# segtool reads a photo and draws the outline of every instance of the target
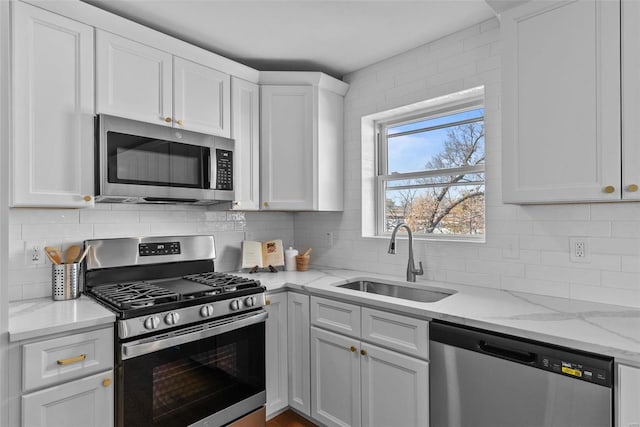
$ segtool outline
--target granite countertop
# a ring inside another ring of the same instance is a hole
[[[103,325],[114,324],[115,314],[87,297],[83,296],[77,299],[61,301],[55,301],[50,298],[33,299],[9,303],[9,340],[13,342],[40,337],[56,333],[71,332],[84,328]]]
[[[270,291],[292,289],[320,296],[329,297],[415,316],[443,320],[490,330],[614,357],[617,361],[640,366],[640,309],[635,308],[485,288],[419,280],[416,284],[409,284],[400,277],[368,273],[360,271],[318,268],[307,272],[290,272],[242,274],[259,280]],[[456,291],[455,294],[434,303],[421,303],[336,287],[351,280],[364,277],[382,279],[412,286],[426,286]]]

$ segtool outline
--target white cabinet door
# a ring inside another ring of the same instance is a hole
[[[314,129],[314,89],[310,86],[262,86],[261,91],[261,196],[263,208],[277,210],[313,210],[314,176],[316,169],[314,147],[316,143]]]
[[[503,151],[503,198],[505,202],[522,203],[621,200],[620,177],[620,4],[615,1],[584,0],[567,2],[529,2],[504,14],[501,19],[504,44],[503,65],[503,99],[502,103],[503,125],[502,141]]]
[[[172,125],[172,55],[162,51],[101,30],[96,30],[96,108],[98,113],[108,114],[156,124]]]
[[[259,132],[260,118],[259,89],[258,85],[237,78],[231,77],[232,128],[231,137],[235,142],[234,180],[235,200],[232,205],[233,209],[242,210],[259,210],[260,185]]]
[[[92,27],[20,2],[12,2],[13,11],[12,82],[13,127],[12,150],[12,206],[86,207],[93,206],[93,130],[94,100],[93,31]]]
[[[174,126],[188,130],[230,138],[231,121],[230,114],[231,103],[230,98],[230,76],[226,74],[205,66],[174,56],[174,99],[173,110]]]
[[[618,408],[617,417],[617,427],[640,427],[640,369],[623,365],[618,365],[618,379],[617,396],[616,396]]]
[[[429,401],[428,362],[394,352],[363,342],[361,346],[362,426],[374,427],[400,426],[405,427],[423,427],[429,425]]]
[[[633,0],[622,0],[622,35],[621,39],[622,45],[622,153],[622,199],[633,200],[640,200],[640,119],[640,80],[637,75],[640,70],[640,50],[637,45],[640,38],[640,2]]]
[[[109,371],[25,395],[22,398],[22,425],[26,427],[40,426],[45,427],[96,427],[100,426],[112,427],[114,423],[113,371]]]
[[[359,341],[354,339],[313,327],[311,327],[311,380],[312,418],[328,426],[352,426],[359,427],[361,422],[360,358],[359,349]]]
[[[282,292],[266,296],[269,303],[266,307],[268,315],[266,323],[266,340],[265,344],[266,350],[266,387],[267,401],[266,405],[267,417],[271,417],[288,406],[288,380],[287,343],[287,292]]]
[[[311,410],[310,397],[310,341],[309,296],[291,292],[288,295],[288,346],[289,374],[289,406],[306,415],[310,415]]]

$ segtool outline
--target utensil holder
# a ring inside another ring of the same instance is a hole
[[[307,271],[309,266],[309,262],[310,256],[299,255],[295,257],[296,259],[296,270],[299,271]]]
[[[53,300],[57,301],[74,299],[80,297],[80,287],[79,283],[80,275],[80,263],[68,263],[66,264],[52,265],[52,296]]]

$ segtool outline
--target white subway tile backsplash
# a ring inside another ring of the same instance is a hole
[[[80,223],[96,224],[103,223],[135,223],[139,222],[139,211],[122,211],[104,210],[84,209],[80,211]]]
[[[10,223],[15,224],[41,224],[46,223],[50,224],[79,223],[79,210],[43,209],[34,209],[16,208],[14,209],[10,209],[9,216]]]
[[[89,238],[93,236],[93,224],[73,224],[61,223],[53,224],[49,223],[43,224],[22,224],[22,240],[49,240],[74,238],[76,237],[80,239]]]
[[[150,234],[150,225],[148,224],[132,223],[134,224],[98,224],[94,225],[94,234],[91,238],[129,237],[127,236],[142,236]]]

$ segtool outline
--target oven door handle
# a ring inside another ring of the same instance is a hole
[[[186,329],[139,340],[121,344],[121,356],[123,360],[151,353],[175,346],[211,337],[242,328],[251,325],[260,323],[266,321],[268,314],[264,309],[260,311],[220,320]]]

